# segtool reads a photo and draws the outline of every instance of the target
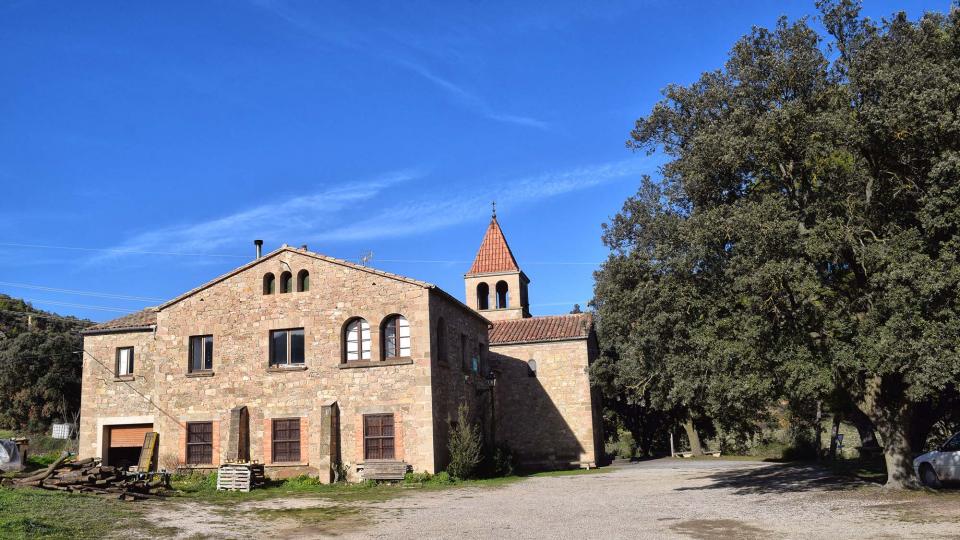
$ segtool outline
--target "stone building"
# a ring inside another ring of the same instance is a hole
[[[253,460],[264,463],[272,477],[311,474],[331,482],[339,473],[356,480],[372,462],[401,461],[414,471],[442,471],[448,462],[447,440],[460,403],[468,404],[488,443],[511,446],[520,464],[543,467],[595,464],[600,454],[599,410],[585,371],[597,352],[589,315],[529,317],[526,276],[519,269],[494,216],[471,270],[465,277],[469,307],[432,284],[318,254],[304,248],[281,247],[253,261],[160,305],[85,330],[79,453],[102,458],[109,464],[135,464],[146,432],[158,432],[158,460],[161,468],[212,468],[228,460]],[[487,287],[499,296],[496,302],[483,304],[480,293]]]

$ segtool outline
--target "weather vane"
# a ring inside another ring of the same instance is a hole
[[[496,202],[494,201],[492,201],[492,216],[495,220],[496,216]]]

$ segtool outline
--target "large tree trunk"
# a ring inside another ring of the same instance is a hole
[[[873,422],[882,439],[887,476],[887,481],[884,487],[890,489],[916,488],[920,485],[914,471],[912,462],[914,450],[912,442],[914,435],[913,417],[914,407],[906,401],[902,379],[898,374],[882,377],[874,377],[866,381],[866,389],[861,409]]]
[[[703,451],[700,439],[693,422],[689,417],[684,423],[683,426],[690,444],[691,452],[696,456],[703,455]]]
[[[871,420],[858,408],[854,407],[850,412],[850,419],[857,430],[861,443],[861,448],[874,449],[879,449],[879,444],[877,440],[874,426]]]

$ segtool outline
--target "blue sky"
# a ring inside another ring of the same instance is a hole
[[[814,13],[813,1],[605,2],[459,2],[136,1],[105,3],[0,0],[0,277],[0,292],[28,299],[40,308],[102,321],[172,297],[250,260],[253,238],[264,238],[268,251],[285,242],[350,260],[372,250],[374,267],[433,282],[462,299],[462,277],[477,250],[496,198],[500,221],[518,261],[530,277],[533,314],[562,313],[592,297],[592,271],[605,257],[599,228],[637,188],[641,173],[657,174],[658,158],[630,152],[623,146],[635,119],[649,111],[668,83],[691,83],[704,71],[720,68],[733,42],[753,25],[772,26],[780,14],[794,18]],[[875,19],[904,8],[913,19],[925,10],[948,10],[950,2],[865,1],[864,12]]]

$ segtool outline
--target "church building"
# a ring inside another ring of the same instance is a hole
[[[309,473],[327,483],[343,475],[357,481],[376,464],[391,463],[413,471],[444,471],[450,459],[447,444],[460,404],[466,404],[488,447],[508,447],[521,468],[560,468],[597,465],[603,458],[599,403],[589,383],[588,368],[598,352],[590,314],[531,317],[527,277],[518,264],[494,214],[473,264],[465,275],[465,303],[432,284],[286,245],[262,256],[258,242],[256,259],[158,306],[85,329],[79,453],[118,466],[135,465],[146,433],[157,433],[156,460],[163,470],[212,469],[227,461],[260,461],[274,478]]]

